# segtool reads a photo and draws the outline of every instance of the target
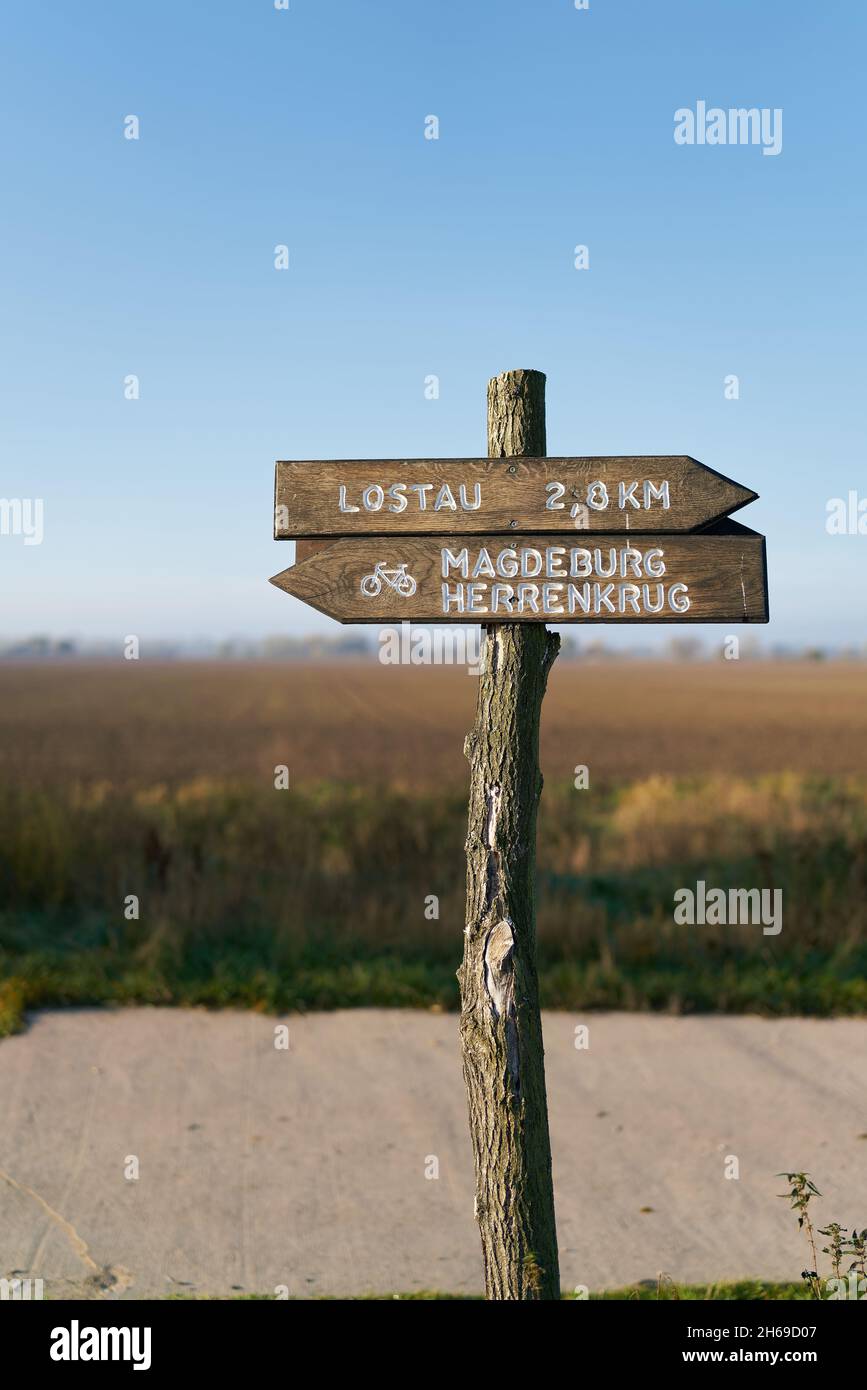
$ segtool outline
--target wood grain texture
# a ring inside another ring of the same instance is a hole
[[[514,439],[504,439],[511,456],[493,459],[466,459],[281,461],[276,464],[275,501],[275,539],[383,534],[507,533],[511,531],[693,531],[714,523],[754,500],[757,494],[687,456],[586,457],[572,458],[519,457],[513,453]],[[654,491],[667,483],[667,508]]]
[[[270,580],[273,584],[342,623],[394,623],[404,621],[446,623],[625,623],[761,623],[769,621],[764,537],[735,522],[727,521],[697,535],[636,534],[591,539],[585,536],[541,534],[509,538],[477,536],[366,538],[336,540]],[[443,585],[448,586],[450,607],[444,612]],[[526,576],[510,572],[523,559]],[[533,574],[540,556],[542,574]],[[608,576],[613,559],[617,573]],[[686,584],[686,595],[674,587]],[[592,611],[582,611],[585,599]]]
[[[488,1300],[559,1300],[560,1285],[536,956],[535,877],[536,817],[542,782],[538,759],[540,715],[549,670],[559,650],[559,637],[538,623],[522,626],[511,624],[488,630],[486,659],[480,677],[475,723],[464,744],[471,772],[467,838],[467,889],[463,963],[460,970],[462,1057],[476,1175],[475,1211],[481,1239]],[[545,447],[544,375],[535,371],[506,372],[488,385],[488,439],[490,451],[543,452]]]
[[[313,556],[327,550],[332,543],[332,539],[324,538],[322,539],[298,539],[295,544],[295,565],[301,564]]]

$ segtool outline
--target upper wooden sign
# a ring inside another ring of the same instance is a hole
[[[703,535],[635,534],[590,543],[574,534],[538,534],[512,538],[479,536],[346,538],[321,542],[302,541],[295,566],[272,578],[271,583],[343,623],[378,623],[404,620],[435,623],[516,622],[594,623],[599,622],[767,622],[768,608],[764,538],[735,521],[724,521]]]
[[[680,532],[701,530],[755,500],[757,494],[688,456],[605,457],[464,459],[281,461],[276,464],[275,539],[365,535],[590,531],[595,532]]]

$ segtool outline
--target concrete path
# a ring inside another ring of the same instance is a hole
[[[275,1049],[275,1019],[255,1014],[138,1008],[119,1011],[58,1011],[36,1015],[27,1033],[0,1042],[0,1275],[42,1277],[47,1295],[139,1298],[176,1293],[274,1292],[281,1285],[293,1296],[415,1290],[481,1291],[481,1280],[456,1018],[430,1012],[354,1011],[288,1018],[289,1050]],[[747,1276],[798,1278],[808,1256],[775,1174],[787,1168],[807,1168],[824,1194],[819,1223],[867,1224],[867,1021],[548,1014],[544,1021],[563,1285],[612,1286],[654,1277],[660,1269],[685,1282]],[[590,1049],[575,1050],[575,1025],[589,1023]],[[739,1179],[724,1176],[730,1154],[739,1162]]]

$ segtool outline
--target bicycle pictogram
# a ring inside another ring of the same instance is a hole
[[[368,598],[379,596],[384,584],[403,597],[409,597],[416,592],[417,582],[407,571],[406,561],[391,569],[386,568],[385,562],[377,562],[373,572],[363,577],[360,584],[361,593]]]

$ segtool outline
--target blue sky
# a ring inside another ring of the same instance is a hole
[[[863,56],[867,27],[862,6],[837,2],[591,0],[588,12],[568,0],[291,0],[288,13],[269,0],[70,4],[51,0],[8,12],[0,93],[3,168],[0,496],[44,499],[44,543],[0,535],[0,640],[40,632],[102,639],[215,637],[340,629],[266,583],[291,560],[292,545],[270,539],[274,458],[483,455],[487,377],[516,366],[547,372],[549,453],[689,453],[762,494],[738,519],[767,535],[773,623],[758,634],[770,642],[863,643],[867,536],[827,535],[827,499],[866,490]],[[783,108],[783,153],[767,158],[757,146],[677,146],[673,113],[696,104]],[[605,639],[647,642],[673,633],[633,627]],[[289,271],[274,270],[274,245],[289,245]],[[574,270],[573,247],[589,246],[590,270]],[[139,116],[140,140],[124,139],[124,117]],[[139,377],[140,400],[124,399],[124,377]],[[726,375],[739,376],[740,399],[724,399]],[[424,139],[425,116],[439,117],[440,139]],[[424,399],[427,375],[440,377],[440,399]]]

